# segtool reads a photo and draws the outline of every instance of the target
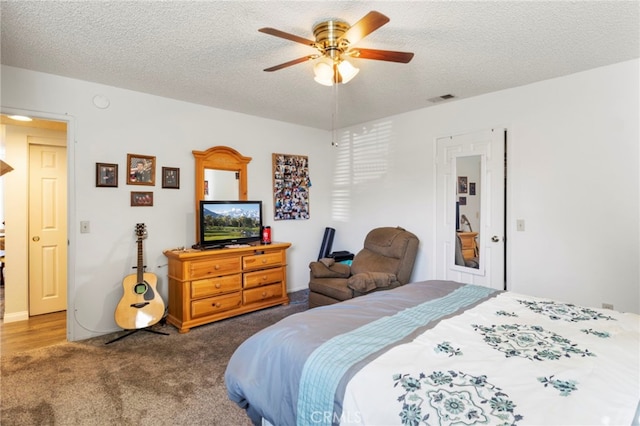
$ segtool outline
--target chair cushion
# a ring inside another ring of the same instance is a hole
[[[378,288],[390,287],[393,283],[397,281],[395,274],[379,272],[365,272],[352,275],[347,282],[347,286],[352,289],[359,292],[368,292]]]
[[[382,272],[395,273],[398,269],[400,262],[398,258],[384,256],[367,249],[363,249],[357,253],[351,266],[351,274],[355,275],[356,274],[368,272]]]
[[[327,278],[317,279],[311,278],[309,285],[310,292],[318,293],[337,300],[341,301],[350,299],[354,297],[353,292],[347,285],[347,278]]]
[[[381,227],[373,230],[368,233],[364,242],[364,248],[384,256],[399,259],[405,255],[406,247],[406,240],[410,238],[415,238],[415,236],[407,231],[400,227]]]

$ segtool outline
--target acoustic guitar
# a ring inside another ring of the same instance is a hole
[[[137,246],[137,273],[126,276],[123,280],[123,296],[118,304],[114,315],[117,325],[126,330],[133,330],[148,327],[156,323],[162,319],[165,311],[165,306],[163,301],[156,289],[157,279],[156,275],[152,273],[144,272],[143,257],[143,240],[147,235],[146,229],[143,223],[136,224]]]

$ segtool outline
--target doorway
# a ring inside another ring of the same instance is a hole
[[[29,137],[29,205],[28,209],[29,245],[28,261],[29,265],[28,285],[29,289],[29,316],[39,315],[66,310],[67,302],[67,228],[66,207],[67,203],[66,160],[66,140],[60,139]]]
[[[40,281],[41,299],[47,301],[53,297],[58,299],[56,307],[32,311],[32,302],[28,303],[34,271],[27,272],[34,263],[31,250],[32,236],[32,222],[29,218],[30,207],[32,203],[29,199],[29,183],[34,177],[29,175],[30,145],[52,147],[57,145],[57,164],[62,166],[59,185],[54,192],[66,191],[70,179],[69,170],[66,164],[70,134],[67,130],[70,117],[59,117],[49,114],[7,111],[3,109],[1,118],[4,156],[9,162],[17,166],[11,174],[3,176],[4,194],[3,200],[6,225],[6,250],[7,268],[5,276],[7,283],[5,290],[5,315],[3,319],[5,323],[29,320],[30,315],[66,310],[68,298],[66,290],[70,286],[66,276],[69,263],[66,254],[66,249],[71,238],[67,232],[69,200],[65,197],[59,204],[55,215],[56,229],[61,237],[57,243],[58,247],[64,247],[63,256],[51,249],[49,242],[44,250],[46,267],[38,267],[38,271],[55,270],[58,275],[55,279],[50,279],[44,274],[40,272]],[[34,119],[29,122],[18,122],[7,117],[7,112],[30,116]],[[64,322],[58,321],[63,330],[63,335],[68,335],[67,314],[63,314]],[[52,211],[46,211],[46,228],[51,228]],[[53,159],[50,155],[51,149],[40,153],[48,160]],[[46,177],[47,184],[51,185],[53,181]],[[35,118],[37,114],[44,118]]]
[[[438,279],[454,280],[465,283],[481,285],[501,290],[506,289],[506,230],[505,226],[506,184],[506,129],[499,128],[465,134],[440,138],[436,141],[436,275]]]

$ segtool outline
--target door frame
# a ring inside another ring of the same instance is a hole
[[[503,201],[502,212],[503,220],[501,228],[502,238],[501,244],[503,245],[502,254],[502,285],[500,289],[507,290],[510,286],[509,281],[511,266],[510,246],[507,237],[509,229],[511,207],[510,186],[510,180],[508,177],[508,154],[511,143],[509,138],[512,133],[511,127],[507,125],[495,125],[480,129],[474,129],[449,133],[438,136],[433,139],[433,159],[434,157],[433,170],[434,194],[436,201],[433,206],[434,218],[434,229],[433,252],[436,256],[435,261],[436,279],[443,279],[437,272],[439,258],[437,254],[440,249],[439,245],[438,230],[439,223],[438,220],[438,185],[439,181],[438,174],[438,156],[439,152],[438,147],[438,140],[443,139],[468,136],[488,132],[499,131],[503,133],[503,181],[501,197]],[[460,272],[469,273],[469,268],[459,268]],[[484,175],[484,160],[482,160],[482,172]],[[465,154],[459,155],[464,157],[469,155]],[[446,269],[446,265],[440,265]],[[451,268],[457,270],[458,268]]]
[[[67,160],[67,230],[68,244],[67,267],[67,293],[66,330],[67,340],[71,341],[75,340],[76,330],[76,324],[74,320],[75,305],[74,304],[76,286],[75,288],[76,240],[77,236],[73,224],[76,223],[75,196],[74,188],[75,184],[75,117],[68,114],[62,114],[16,108],[7,106],[0,106],[0,113],[10,115],[22,115],[45,120],[65,122],[67,126],[66,136]]]

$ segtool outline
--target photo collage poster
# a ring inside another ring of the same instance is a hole
[[[309,190],[311,183],[309,176],[309,165],[307,156],[282,154],[278,154],[272,154],[273,160],[274,216],[274,220],[298,220],[309,219],[310,215],[309,206]]]

